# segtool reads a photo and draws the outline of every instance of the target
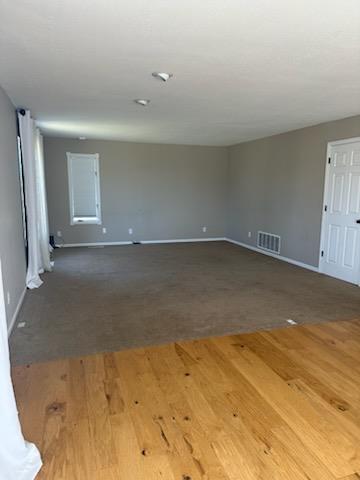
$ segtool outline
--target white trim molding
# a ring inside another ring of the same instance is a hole
[[[222,241],[228,240],[224,237],[212,237],[208,238],[201,238],[179,239],[153,240],[126,241],[110,242],[103,242],[83,243],[63,244],[59,244],[55,246],[59,248],[80,247],[84,247],[107,246],[126,245],[139,244],[154,244],[177,243],[188,243],[199,242]]]
[[[147,240],[139,242],[142,244],[156,244],[177,243],[184,243],[205,242],[211,242],[222,241],[226,241],[226,237],[211,237],[207,238],[200,238],[180,239],[158,240]]]
[[[120,241],[118,242],[102,242],[82,243],[62,244],[56,244],[57,249],[58,248],[63,248],[82,247],[86,247],[105,246],[126,245],[130,245],[134,242],[128,241]]]
[[[8,336],[10,336],[16,322],[17,317],[24,300],[27,289],[26,287],[25,287],[21,294],[17,305],[11,320],[8,326]]]
[[[271,257],[297,266],[303,268],[319,273],[319,268],[299,261],[295,260],[276,254],[270,252],[241,242],[228,238],[224,239],[231,243],[245,248]]]

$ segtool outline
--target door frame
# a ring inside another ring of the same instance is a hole
[[[351,137],[353,138],[342,139],[344,140],[331,141],[327,143],[326,158],[325,175],[323,193],[323,197],[321,219],[321,233],[320,237],[319,260],[319,273],[323,273],[324,267],[324,259],[321,255],[321,253],[325,248],[326,233],[325,230],[325,207],[327,199],[328,194],[330,165],[328,160],[331,156],[331,151],[332,147],[337,145],[358,142],[360,142],[360,137]],[[356,285],[360,287],[360,264],[359,267]]]

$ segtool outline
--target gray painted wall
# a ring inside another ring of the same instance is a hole
[[[227,191],[227,149],[223,147],[213,147],[143,144],[130,143],[114,141],[80,140],[46,137],[44,142],[50,232],[62,231],[64,244],[83,243],[192,238],[225,236],[226,226],[225,206]],[[100,153],[100,174],[102,217],[102,225],[80,225],[70,226],[66,151],[74,153]],[[128,235],[129,227],[133,228],[133,236]],[[102,227],[107,227],[107,234],[102,234]],[[207,233],[202,232],[202,226],[207,226]]]
[[[318,266],[324,182],[327,142],[360,136],[360,116],[356,116],[253,141],[240,144],[229,148],[228,237],[255,247],[257,230],[262,230],[281,235],[282,239],[281,255],[314,266]],[[252,237],[248,238],[248,231],[252,232]]]
[[[6,306],[7,323],[9,326],[25,287],[25,278],[26,272],[25,253],[23,237],[21,209],[17,149],[17,141],[16,118],[14,107],[5,93],[0,86],[0,164],[1,168],[0,179],[0,254],[5,294],[5,300],[9,291],[11,303]]]

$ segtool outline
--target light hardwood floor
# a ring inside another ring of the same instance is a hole
[[[360,320],[294,327],[269,331],[200,340],[57,361],[14,368],[13,376],[20,415],[25,436],[39,446],[45,463],[38,479],[85,480],[260,480],[336,480],[355,480],[360,478]]]

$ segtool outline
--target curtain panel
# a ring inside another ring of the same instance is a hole
[[[24,181],[28,236],[28,265],[26,279],[26,286],[31,289],[38,287],[43,283],[39,275],[45,271],[51,271],[48,218],[44,167],[43,144],[39,129],[36,128],[34,120],[31,118],[30,111],[27,110],[23,116],[19,111],[18,116],[23,164]]]

